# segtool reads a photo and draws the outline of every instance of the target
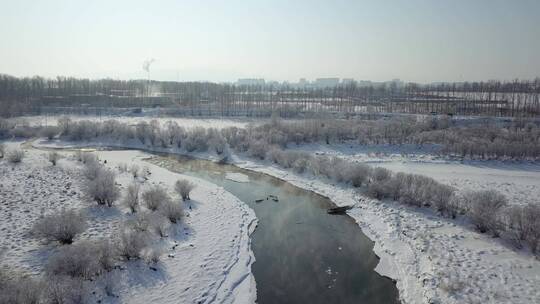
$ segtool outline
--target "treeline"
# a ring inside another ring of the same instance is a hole
[[[92,140],[98,137],[106,136],[113,140],[124,143],[134,141],[155,146],[183,148],[190,152],[202,146],[215,146],[222,150],[228,145],[245,152],[250,147],[250,143],[255,143],[265,149],[275,145],[284,148],[291,144],[318,143],[326,144],[353,143],[364,145],[391,145],[414,144],[420,148],[425,145],[438,145],[437,154],[463,159],[536,160],[540,159],[540,127],[537,122],[520,120],[510,124],[500,124],[496,122],[485,122],[469,125],[455,125],[449,118],[431,118],[420,120],[396,117],[388,120],[354,120],[322,119],[318,120],[306,119],[298,121],[284,121],[274,118],[270,123],[244,128],[226,128],[221,130],[198,128],[187,130],[170,120],[162,126],[156,119],[149,123],[141,122],[134,127],[114,120],[108,120],[102,123],[91,121],[82,121],[75,123],[65,117],[59,120],[60,131],[55,127],[32,127],[24,125],[17,125],[10,120],[0,119],[0,138],[19,137],[27,138],[37,135],[45,137],[60,133],[67,139],[76,141],[85,140]]]
[[[521,117],[534,117],[540,115],[540,78],[528,80],[451,83],[425,84],[374,83],[369,85],[352,82],[334,87],[320,88],[307,88],[282,84],[278,85],[242,86],[204,82],[174,82],[135,80],[122,80],[104,79],[96,80],[59,77],[52,79],[40,77],[20,78],[0,74],[0,116],[15,116],[25,114],[38,114],[50,107],[75,107],[79,106],[108,107],[146,107],[159,106],[166,108],[165,112],[172,115],[268,116],[277,111],[283,117],[289,117],[320,113],[333,112],[344,115],[354,115],[360,113],[402,113],[425,114],[432,113],[458,115],[479,115]]]
[[[527,159],[534,160],[540,158],[540,127],[537,122],[520,120],[508,125],[500,124],[496,122],[483,122],[471,125],[455,125],[453,121],[447,118],[429,118],[421,120],[397,117],[389,120],[303,120],[295,122],[287,122],[275,120],[271,123],[255,127],[246,131],[251,138],[270,144],[275,144],[284,147],[290,144],[313,143],[357,143],[363,145],[374,145],[387,144],[391,145],[412,144],[420,146],[428,144],[440,145],[438,152],[442,155],[473,159]]]

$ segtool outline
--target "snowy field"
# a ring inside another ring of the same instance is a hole
[[[125,262],[105,277],[98,280],[91,289],[94,300],[103,303],[166,303],[254,303],[256,295],[255,282],[251,273],[251,265],[255,261],[250,246],[250,235],[256,227],[256,219],[253,210],[222,188],[201,180],[171,172],[145,162],[146,154],[136,151],[98,151],[99,158],[118,173],[117,183],[123,189],[134,180],[130,173],[122,173],[117,169],[124,164],[146,167],[150,174],[142,186],[160,185],[173,194],[173,183],[180,177],[191,180],[196,186],[191,195],[191,201],[186,203],[185,216],[181,223],[171,227],[169,236],[158,240],[162,249],[161,260],[153,267],[139,260]],[[45,243],[32,237],[29,233],[34,222],[43,215],[55,213],[64,208],[73,208],[85,212],[89,219],[89,228],[75,241],[110,236],[115,233],[121,223],[131,216],[126,207],[118,204],[111,208],[99,206],[85,197],[82,191],[84,180],[81,173],[82,165],[76,161],[72,153],[62,152],[63,157],[55,167],[46,161],[46,153],[25,145],[26,153],[22,163],[13,164],[0,160],[0,216],[0,244],[2,259],[0,264],[25,273],[34,274],[41,272],[47,259],[60,245],[56,243]],[[99,286],[113,284],[115,296],[107,296]],[[7,142],[7,148],[11,149],[20,146],[21,142]]]

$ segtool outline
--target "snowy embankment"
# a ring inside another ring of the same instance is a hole
[[[333,156],[353,162],[361,162],[388,169],[397,172],[425,175],[445,184],[452,186],[462,192],[473,190],[485,190],[494,189],[506,196],[510,204],[540,203],[540,163],[526,161],[468,160],[460,161],[434,155],[435,146],[425,146],[421,149],[414,145],[390,145],[372,146],[350,145],[332,145],[311,144],[291,147],[295,150],[303,151],[319,155]]]
[[[256,289],[251,267],[255,260],[250,247],[250,235],[256,227],[256,215],[248,206],[220,187],[202,180],[172,172],[144,161],[148,155],[138,151],[96,151],[100,159],[109,167],[116,170],[123,164],[146,167],[150,173],[143,186],[160,185],[172,193],[174,182],[179,178],[190,180],[196,187],[191,194],[191,201],[187,202],[183,222],[171,232],[170,237],[160,240],[164,250],[156,271],[141,261],[129,261],[107,275],[107,281],[113,280],[115,293],[123,303],[255,303]],[[59,245],[54,243],[44,244],[28,235],[33,224],[41,215],[57,212],[64,208],[74,208],[85,211],[89,218],[89,228],[79,239],[88,239],[111,236],[129,216],[127,209],[118,203],[112,208],[100,207],[86,199],[82,193],[85,181],[81,175],[81,166],[70,153],[59,151],[63,156],[56,168],[46,162],[45,152],[27,148],[23,163],[11,164],[4,160],[0,161],[0,197],[1,201],[0,242],[2,250],[2,265],[36,274],[41,273],[48,256],[54,252]],[[134,180],[130,173],[118,171],[117,182],[123,190]],[[102,302],[116,303],[118,299],[106,295],[94,287],[94,297]],[[9,142],[8,148],[18,147],[20,143]]]

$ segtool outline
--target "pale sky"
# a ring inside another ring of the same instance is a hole
[[[417,82],[531,78],[540,76],[540,0],[425,0],[321,1],[317,0],[283,1],[245,0],[211,1],[63,0],[0,0],[0,73],[22,76],[40,75],[50,77],[57,75],[96,78],[107,77],[124,79],[145,77],[142,66],[145,59],[156,58],[150,72],[153,80],[190,80],[233,81],[238,78],[255,77],[281,81],[296,81],[300,78],[335,77],[380,81],[395,78]]]

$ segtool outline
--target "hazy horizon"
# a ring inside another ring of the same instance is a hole
[[[264,78],[268,80],[297,82],[299,78],[313,79],[327,77],[352,78],[359,80],[385,81],[398,78],[404,81],[421,82],[530,79],[540,76],[540,22],[538,16],[540,1],[430,1],[424,0],[396,1],[253,1],[246,3],[239,1],[207,1],[203,3],[192,1],[162,1],[158,4],[140,1],[100,1],[84,2],[60,0],[56,1],[5,1],[0,12],[0,33],[4,40],[0,49],[0,73],[18,76],[64,76],[125,79],[146,78],[142,65],[149,58],[157,59],[151,67],[151,78],[155,80],[233,82],[240,78]]]

